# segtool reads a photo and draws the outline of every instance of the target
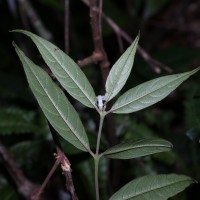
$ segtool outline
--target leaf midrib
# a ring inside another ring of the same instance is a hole
[[[29,37],[34,37],[36,41],[37,39],[38,43],[43,44],[41,45],[45,47],[45,48],[51,55],[58,63],[61,67],[68,75],[75,84],[81,91],[89,101],[94,107],[95,108],[97,109],[95,103],[92,103],[94,102],[90,100],[90,97],[89,99],[87,93],[85,93],[83,89],[80,87],[79,86],[74,80],[72,77],[72,75],[67,71],[65,69],[62,65],[62,63],[61,65],[58,59],[57,61],[57,59],[54,55],[53,57],[54,53],[53,55],[50,50],[49,50],[47,46],[46,48],[46,44],[45,46],[41,41],[40,43],[40,39],[39,41],[35,36],[31,36]],[[59,50],[61,51],[60,48]]]
[[[110,96],[109,94],[108,97],[106,101],[109,101],[111,96],[112,96],[114,89],[115,86],[119,79],[117,77],[114,82],[114,84],[112,84],[112,88],[110,93],[109,91]],[[124,65],[125,66],[129,57],[133,50],[136,45],[136,44],[138,40],[138,38],[134,43],[133,47],[131,49],[130,53],[128,55]],[[121,73],[123,71],[124,67],[122,67],[120,71]]]
[[[154,92],[156,92],[156,91],[161,89],[162,88],[168,86],[166,85],[163,86],[155,90],[150,92],[151,93],[148,93],[140,97],[126,103],[122,105],[117,107],[118,108],[112,109],[108,112],[113,112],[114,111],[122,108],[123,107],[127,106],[127,105],[139,100],[140,99]],[[169,84],[174,82],[181,78],[185,77],[186,76],[191,76],[192,73],[191,71],[191,74],[187,75],[189,74],[187,74],[175,80],[168,83]]]
[[[183,182],[190,182],[188,181],[193,182],[192,180],[184,180],[182,181],[178,181],[174,183],[170,184],[160,187],[155,188],[152,190],[148,190],[142,193],[140,193],[136,195],[129,198],[124,199],[123,197],[123,200],[128,200],[132,198],[134,198],[138,196],[152,191],[164,188],[166,187],[175,185],[180,182],[182,183]]]
[[[110,152],[106,153],[105,151],[105,155],[108,155],[120,153],[125,151],[132,150],[137,148],[138,149],[145,147],[161,147],[172,148],[172,146],[158,145],[159,146],[153,145],[152,146],[150,145],[146,146],[140,146],[132,148],[125,148],[120,151],[120,150],[117,151],[113,153],[108,153]]]
[[[54,103],[51,97],[41,83],[37,76],[31,68],[29,66],[29,68],[31,71],[35,76],[37,80],[41,86],[42,88],[45,92],[48,97],[53,105],[56,109],[58,113],[59,113],[63,120],[67,125],[71,131],[73,133],[74,133],[75,136],[81,143],[86,149],[87,150],[89,151],[89,149],[87,145],[82,141],[78,134],[74,131],[73,130],[70,124],[66,122],[68,121],[65,120],[63,113],[62,115],[62,112],[59,111],[59,109]],[[28,66],[28,63],[24,60],[27,64]]]

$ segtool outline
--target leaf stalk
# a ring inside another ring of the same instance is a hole
[[[97,137],[96,152],[94,157],[95,173],[95,188],[96,196],[96,200],[99,200],[99,187],[98,174],[98,170],[99,160],[101,156],[99,155],[99,151],[101,136],[103,124],[106,113],[105,111],[101,111],[100,114],[100,120],[98,133]]]

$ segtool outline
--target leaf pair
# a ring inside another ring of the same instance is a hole
[[[24,34],[31,38],[37,47],[44,60],[55,76],[65,90],[73,97],[82,103],[86,106],[91,108],[95,108],[96,106],[96,97],[93,89],[91,85],[85,75],[77,64],[66,54],[56,46],[55,45],[40,37],[30,32],[21,30],[14,30],[14,32],[19,32]]]
[[[90,151],[90,146],[85,131],[78,115],[61,90],[51,79],[45,72],[24,55],[24,53],[14,44],[18,55],[21,60],[27,76],[29,84],[45,115],[52,125],[64,139],[71,143],[78,148],[84,151]],[[14,30],[30,37],[36,45],[44,60],[65,90],[73,97],[85,105],[91,108],[95,108],[99,110],[97,106],[95,93],[90,83],[82,71],[73,60],[56,46],[38,36],[27,31],[19,30]],[[181,83],[199,70],[200,68],[194,70],[189,72],[161,77],[144,83],[122,94],[107,113],[111,112],[116,113],[128,113],[138,111],[156,103],[166,97],[171,92],[177,88]],[[113,66],[106,81],[106,88],[105,101],[106,103],[116,96],[120,91],[126,82],[130,74],[133,64],[139,36],[138,35],[134,41]]]
[[[23,65],[30,87],[39,104],[45,115],[51,124],[58,133],[65,139],[71,143],[78,148],[84,151],[90,151],[88,139],[83,126],[77,113],[66,97],[62,90],[56,85],[45,71],[36,65],[28,58],[24,54],[17,46],[14,42],[13,44],[16,51]]]
[[[41,68],[36,65],[28,58],[24,54],[17,46],[14,42],[13,44],[22,63],[30,86],[37,100],[45,115],[57,132],[65,139],[81,150],[90,152],[90,148],[87,136],[79,117],[73,107],[69,102],[61,90]],[[85,105],[91,108],[95,108],[98,110],[96,103],[96,97],[93,88],[82,71],[73,60],[56,46],[44,39],[27,31],[19,30],[15,30],[15,32],[20,32],[30,37],[37,47],[44,60],[65,90],[73,97]],[[122,85],[122,77],[117,77],[113,84],[112,76],[108,76],[108,83],[110,79],[112,84],[119,86],[114,88],[107,84],[107,94],[106,92],[107,101],[114,97],[124,85],[130,73],[133,63],[134,55],[136,50],[138,39],[138,37],[130,48],[126,52],[116,64],[113,70],[117,67],[117,74],[124,74]],[[115,73],[113,72],[109,74]]]
[[[148,199],[159,200],[166,200],[171,197],[182,191],[187,187],[193,183],[195,183],[195,180],[187,176],[183,175],[170,174],[168,175],[149,175],[145,176],[135,179],[128,183],[111,196],[108,200],[144,200]],[[148,155],[171,150],[172,144],[165,140],[161,139],[144,139],[133,142],[129,142],[117,145],[105,151],[103,154],[104,155],[110,158],[125,159],[135,158]]]
[[[120,96],[108,112],[117,113],[122,114],[135,112],[141,110],[154,104],[163,99],[178,87],[181,83],[200,70],[200,67],[191,71],[174,75],[170,75],[154,79],[141,84],[129,90]],[[138,35],[131,45],[122,55],[113,66],[110,71],[109,75],[106,82],[106,88],[105,101],[108,102],[118,94],[125,84],[130,74],[134,60],[134,58],[137,47],[139,37]]]

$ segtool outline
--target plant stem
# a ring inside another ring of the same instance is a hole
[[[96,151],[94,158],[95,172],[95,186],[96,196],[96,200],[99,200],[99,188],[98,173],[98,168],[100,156],[99,155],[99,151],[101,136],[103,124],[104,119],[105,115],[104,111],[103,113],[102,111],[100,114],[100,120],[98,134],[97,138]]]
[[[99,188],[98,173],[98,169],[99,161],[99,157],[96,157],[94,161],[95,167],[95,188],[96,196],[96,200],[99,200]]]
[[[96,151],[96,156],[98,156],[99,152],[100,143],[102,130],[103,124],[104,119],[105,115],[104,113],[100,113],[100,120],[98,134],[97,138]]]

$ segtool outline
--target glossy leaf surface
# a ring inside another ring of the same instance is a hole
[[[51,124],[54,128],[62,137],[75,146],[80,149],[84,151],[88,151],[90,149],[88,139],[83,126],[77,113],[73,107],[67,99],[62,90],[56,85],[45,71],[36,65],[28,58],[24,54],[14,43],[14,45],[17,53],[23,65],[30,87],[36,98],[45,115]]]
[[[188,72],[177,74],[165,76],[158,78],[154,79],[139,85],[131,89],[126,92],[121,96],[119,98],[114,104],[110,111],[108,112],[119,113],[129,113],[138,111],[150,106],[162,100],[163,99],[173,91],[184,81],[197,72],[200,68],[197,68],[193,70]]]
[[[135,53],[137,48],[137,45],[139,40],[139,36],[138,35],[131,45],[121,56],[116,62],[111,69],[106,82],[106,88],[105,101],[107,102],[109,101],[116,96],[125,84],[129,76],[133,65]]]
[[[66,54],[56,46],[48,41],[30,32],[21,30],[14,30],[15,32],[19,32],[24,34],[30,37],[37,47],[44,60],[51,70],[57,79],[66,91],[73,97],[82,103],[86,106],[93,108],[97,107],[96,106],[96,97],[93,89],[91,85],[85,75],[77,64]]]
[[[171,175],[149,175],[139,178],[136,179],[130,182],[124,186],[112,196],[109,200],[152,200],[166,200],[169,198],[182,191],[191,184],[195,182],[194,180],[187,176],[183,175],[169,174]]]
[[[171,150],[172,146],[172,144],[171,143],[167,141],[162,139],[155,138],[153,139],[144,139],[135,141],[131,141],[114,146],[105,151],[106,152],[102,153],[110,158],[119,159],[130,159],[139,157],[167,151]]]

